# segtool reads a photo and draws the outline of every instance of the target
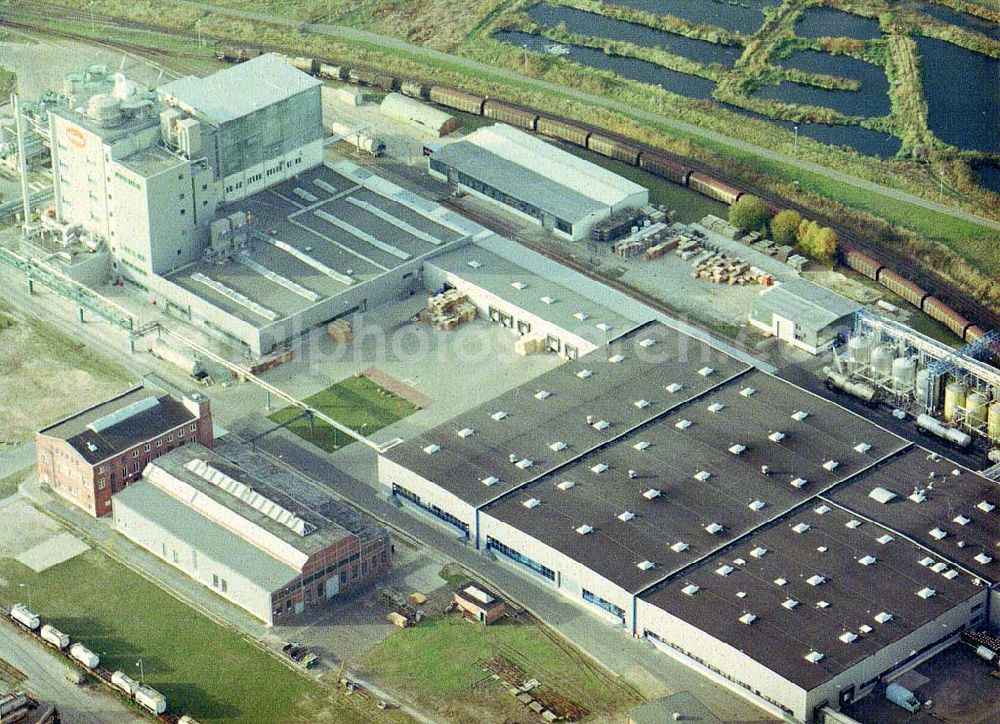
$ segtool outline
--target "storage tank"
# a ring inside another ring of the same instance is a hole
[[[89,670],[92,670],[98,666],[100,660],[98,656],[80,643],[75,643],[70,648],[70,656]]]
[[[40,617],[22,604],[14,604],[10,610],[10,617],[30,630],[37,630],[40,624]]]
[[[61,650],[69,646],[70,638],[67,634],[63,633],[51,625],[47,624],[42,626],[40,634],[42,639],[52,644]]]
[[[872,350],[871,355],[871,366],[878,377],[883,378],[888,378],[891,374],[893,361],[895,356],[892,349],[889,345],[879,345]]]
[[[920,406],[925,407],[927,403],[927,387],[930,374],[928,369],[922,368],[917,371],[915,378],[915,397],[917,402]]]
[[[180,368],[190,375],[196,377],[204,373],[204,369],[200,360],[189,354],[173,347],[163,340],[156,340],[149,349],[151,354]]]
[[[108,94],[102,93],[91,97],[88,102],[88,116],[95,121],[102,127],[112,127],[118,125],[121,121],[122,116],[121,105],[121,100]]]
[[[980,429],[986,424],[988,412],[988,401],[984,394],[977,391],[973,391],[968,394],[966,400],[966,417],[967,425],[975,429]]]
[[[140,683],[123,672],[119,670],[112,673],[111,680],[112,685],[125,693],[131,698],[139,688]]]
[[[144,685],[140,685],[134,696],[136,703],[153,713],[157,715],[161,714],[166,711],[167,705],[166,698],[161,694],[150,687]]]
[[[84,78],[82,73],[75,72],[65,75],[63,82],[63,93],[67,96],[71,97],[79,94],[82,90]]]
[[[871,355],[871,342],[870,338],[864,337],[853,337],[848,341],[848,345],[852,362],[852,370],[869,364]]]
[[[911,357],[897,357],[892,364],[892,371],[893,387],[896,391],[901,392],[909,391],[914,387],[916,378],[916,360]]]
[[[945,420],[950,422],[955,419],[957,408],[964,407],[966,391],[965,386],[957,380],[953,380],[945,387],[943,416]]]
[[[988,411],[987,434],[990,439],[996,440],[1000,440],[1000,401],[996,401],[988,407]]]

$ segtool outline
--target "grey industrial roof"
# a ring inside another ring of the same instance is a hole
[[[536,207],[572,224],[597,211],[609,208],[609,206],[573,190],[555,180],[512,162],[481,147],[466,141],[460,141],[443,146],[433,154],[433,158],[514,198]]]
[[[595,343],[603,343],[617,336],[635,324],[631,321],[575,290],[540,275],[477,244],[469,244],[433,257],[426,264],[457,276],[463,280],[505,300],[526,311],[578,336]],[[610,330],[602,331],[597,324],[609,325]],[[514,283],[524,284],[523,288],[512,287]],[[547,304],[542,298],[552,300]]]
[[[188,160],[175,156],[164,148],[156,146],[152,146],[138,151],[117,161],[143,177],[151,177],[176,166],[190,164]]]
[[[225,458],[198,444],[189,444],[175,449],[151,462],[150,466],[159,468],[175,478],[184,482],[249,521],[255,526],[272,534],[306,555],[312,555],[352,535],[345,528],[297,503],[278,488],[253,475]],[[200,459],[232,478],[248,486],[254,491],[274,502],[316,528],[309,535],[302,536],[245,502],[202,477],[186,467],[189,461]],[[239,536],[232,535],[233,540]]]
[[[769,309],[790,320],[817,330],[837,322],[845,317],[853,314],[861,309],[861,305],[835,292],[803,279],[794,279],[764,290],[755,302],[755,307]]]
[[[157,89],[164,96],[171,97],[191,108],[211,123],[219,125],[247,115],[321,85],[320,81],[282,61],[273,53],[268,53],[242,63],[223,69],[203,78],[188,76],[171,82]]]
[[[385,451],[384,456],[444,488],[471,505],[480,506],[555,468],[570,462],[592,448],[607,444],[628,430],[748,369],[747,365],[706,344],[658,322],[651,322],[621,336],[608,347],[598,348],[433,429]],[[509,456],[533,461],[530,467],[522,468],[510,463]],[[585,422],[589,414],[595,422],[606,421],[610,426],[600,431]],[[683,386],[676,393],[667,392],[663,386],[675,382]],[[706,367],[714,368],[711,375],[702,376],[697,371]],[[500,481],[488,486],[481,481],[494,476]],[[429,455],[424,449],[434,444],[441,448]],[[457,432],[468,428],[475,432],[464,438]],[[549,447],[558,441],[566,444],[562,450]],[[507,413],[503,419],[493,419],[497,412]],[[635,405],[645,399],[649,406]],[[645,340],[656,342],[647,348]]]
[[[891,532],[871,522],[853,523],[857,519],[846,510],[814,501],[678,575],[641,598],[738,649],[800,687],[812,689],[967,600],[985,592],[967,575],[945,578],[919,563],[926,551],[899,537],[884,544],[877,540]],[[824,656],[813,664],[803,658],[813,650]],[[936,594],[926,599],[916,594],[924,588],[932,588]],[[875,618],[884,611],[893,617],[884,623]],[[757,617],[748,625],[739,618],[749,613]],[[725,564],[733,569],[727,576],[716,572]],[[818,575],[825,580],[813,586],[807,580]],[[691,596],[683,590],[692,584],[699,588]],[[849,642],[839,638],[849,633],[858,637]],[[799,602],[793,608],[782,605],[790,599]]]
[[[300,575],[299,571],[273,557],[146,481],[140,481],[115,494],[114,506],[126,506],[187,544],[203,555],[219,562],[268,591],[275,591]]]
[[[908,535],[940,556],[963,566],[990,582],[1000,581],[1000,483],[992,481],[916,445],[831,492],[830,497],[847,508],[877,520]],[[876,486],[897,494],[890,502],[882,504],[869,496]],[[910,497],[916,489],[924,491],[925,500],[917,503]],[[930,533],[936,529],[947,535],[940,538]]]
[[[134,134],[139,131],[159,124],[159,118],[155,113],[150,115],[125,117],[119,125],[111,127],[103,127],[87,115],[85,108],[80,110],[52,105],[49,109],[53,114],[77,124],[95,134],[106,142],[111,143]]]
[[[629,591],[636,592],[775,517],[905,446],[902,440],[827,401],[756,370],[710,390],[653,421],[539,479],[486,508],[488,514],[528,534]],[[661,385],[677,373],[668,364],[648,375]],[[537,442],[544,443],[560,434],[552,428]],[[748,506],[758,499],[767,505],[757,512]],[[660,490],[661,496],[651,499],[643,496],[648,490]],[[575,531],[581,524],[594,529],[584,536]],[[597,475],[591,467],[600,463],[609,467]],[[530,509],[522,504],[532,498],[542,501]],[[810,414],[800,421],[791,416],[800,410]],[[768,436],[781,431],[785,437],[776,443]],[[713,534],[705,528],[713,523],[724,527]],[[569,490],[558,487],[567,479],[576,483]],[[822,467],[830,459],[838,463],[832,471]],[[647,570],[637,567],[643,560],[655,564]],[[871,446],[862,453],[855,449],[861,442]],[[624,521],[617,517],[627,512],[635,516]],[[682,429],[676,426],[684,419],[692,424]],[[761,465],[768,465],[769,475],[762,474]],[[745,449],[730,452],[738,444]]]
[[[67,441],[87,462],[93,464],[127,450],[137,444],[156,437],[178,426],[197,419],[182,403],[168,395],[156,395],[148,388],[139,386],[77,413],[41,430],[41,434]],[[98,431],[88,428],[89,424],[150,397],[157,397],[158,405],[137,412],[117,423]]]

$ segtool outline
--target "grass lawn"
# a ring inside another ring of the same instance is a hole
[[[10,94],[17,92],[17,81],[16,74],[0,66],[0,97],[4,98],[8,98]]]
[[[201,722],[273,722],[278,721],[315,722],[362,722],[371,720],[338,695],[334,698],[318,684],[295,673],[236,634],[222,628],[151,583],[97,551],[93,550],[38,574],[12,559],[0,559],[0,591],[5,600],[24,598],[17,584],[28,583],[34,608],[46,620],[97,652],[108,670],[120,669],[137,678],[137,660],[143,659],[146,682],[167,696],[170,713],[191,715]]]
[[[4,478],[0,479],[0,501],[16,493],[18,487],[31,471],[31,467],[26,469],[16,472]]]
[[[596,714],[608,717],[642,701],[635,692],[600,672],[584,665],[583,654],[554,642],[534,622],[517,622],[506,619],[488,627],[465,621],[455,614],[427,620],[413,627],[394,633],[366,655],[360,663],[363,673],[392,688],[407,692],[414,700],[423,703],[448,703],[449,718],[468,716],[469,711],[460,711],[461,706],[477,700],[483,714],[491,702],[483,699],[484,689],[474,685],[488,677],[479,663],[498,653],[534,678]],[[499,685],[488,688],[497,707],[502,707],[510,697]]]
[[[385,390],[366,377],[353,376],[339,382],[305,399],[306,403],[348,427],[366,435],[373,433],[413,413],[418,409],[416,405]],[[327,452],[332,452],[350,443],[352,439],[321,420],[314,420],[314,432],[310,431],[309,420],[298,407],[289,406],[272,413],[268,418],[279,424],[285,424],[290,431]]]

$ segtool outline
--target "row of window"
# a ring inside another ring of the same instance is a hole
[[[555,582],[556,576],[554,570],[545,566],[498,541],[492,537],[487,536],[486,550],[494,550],[520,565],[524,566],[550,580]]]
[[[392,487],[393,493],[409,501],[438,518],[455,527],[462,531],[467,538],[469,535],[469,528],[468,524],[434,504],[429,504],[423,501],[420,496],[394,483]]]
[[[614,615],[621,620],[625,621],[625,611],[621,608],[586,589],[582,589],[582,598],[589,603],[598,607]]]

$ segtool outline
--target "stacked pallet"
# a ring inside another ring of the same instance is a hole
[[[450,289],[428,298],[426,308],[420,312],[420,320],[430,324],[440,331],[450,331],[465,322],[474,320],[476,316],[476,307],[468,301],[468,295],[455,289]]]
[[[677,248],[681,239],[677,237],[669,240],[660,242],[646,249],[644,253],[644,257],[647,261],[656,259],[665,254]]]
[[[693,278],[702,278],[717,284],[737,285],[758,284],[769,286],[773,283],[773,277],[762,270],[742,260],[733,258],[721,253],[712,253],[706,257],[702,258],[694,265]]]
[[[521,356],[529,356],[527,355],[542,353],[546,351],[546,340],[545,336],[539,335],[525,335],[518,338],[515,343],[514,348],[516,353]]]
[[[351,324],[347,320],[339,319],[332,322],[327,325],[327,335],[337,343],[344,344],[351,342],[354,336]]]

